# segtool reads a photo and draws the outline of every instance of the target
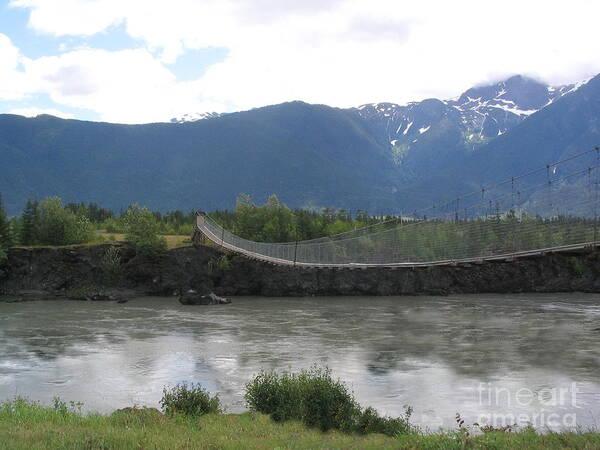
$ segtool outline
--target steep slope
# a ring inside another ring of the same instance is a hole
[[[515,167],[525,168],[538,166],[571,156],[576,153],[591,149],[600,144],[600,74],[587,82],[579,84],[576,89],[571,89],[567,94],[534,114],[502,136],[486,145],[473,155],[467,166],[470,171],[478,169],[479,178],[502,177],[510,176]]]
[[[394,162],[400,169],[402,183],[417,182],[432,175],[432,172],[443,170],[460,158],[495,139],[522,122],[530,115],[552,103],[565,94],[576,89],[578,85],[551,87],[532,79],[518,75],[495,84],[471,88],[454,100],[429,99],[419,102],[413,102],[403,106],[391,103],[368,104],[348,110],[363,120],[382,145],[388,145]]]
[[[361,124],[342,110],[293,102],[191,123],[175,124],[121,125],[65,120],[45,115],[31,119],[10,115],[0,115],[0,150],[4,164],[0,176],[0,188],[12,213],[17,212],[28,198],[58,195],[68,201],[94,201],[118,209],[135,201],[159,209],[219,208],[232,207],[239,193],[247,193],[260,202],[273,192],[292,206],[321,205],[340,205],[373,209],[392,201],[393,169],[385,148],[380,147]]]
[[[470,152],[456,155],[455,159],[444,169],[432,174],[425,180],[399,188],[398,195],[404,198],[405,207],[414,208],[448,200],[463,193],[478,189],[483,185],[509,178],[591,149],[600,145],[600,74],[588,81],[567,87],[562,94],[540,110],[527,116],[526,118],[503,134]],[[566,164],[560,168],[565,174],[582,167],[597,165],[596,154],[591,154],[584,159],[579,159],[572,165]],[[530,183],[543,182],[543,174],[539,178],[531,178]],[[528,185],[520,185],[519,189],[526,189]]]

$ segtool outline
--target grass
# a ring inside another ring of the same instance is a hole
[[[167,242],[167,248],[170,249],[187,246],[191,245],[190,236],[188,235],[163,235]],[[107,242],[125,242],[125,234],[119,233],[112,233],[100,232],[96,234],[103,238]]]
[[[322,432],[317,429],[307,427],[297,421],[275,422],[269,416],[256,413],[230,414],[209,414],[198,417],[170,416],[164,415],[155,409],[133,408],[108,415],[91,414],[82,416],[77,410],[78,404],[68,407],[62,402],[55,402],[55,407],[46,407],[21,399],[4,403],[0,408],[0,449],[185,449],[202,448],[237,449],[295,448],[299,449],[334,448],[377,449],[383,448],[418,449],[529,449],[533,448],[554,449],[570,448],[577,449],[589,449],[600,448],[600,433],[555,433],[539,434],[531,430],[513,433],[497,432],[474,436],[468,436],[458,431],[427,434],[416,432],[395,437],[372,434],[367,435],[347,434],[335,431]]]
[[[125,242],[125,234],[119,233],[113,233],[99,232],[95,235],[100,239],[88,243],[59,246],[42,245],[26,246],[19,245],[15,248],[62,248],[85,247],[92,246],[104,243],[119,242]],[[188,246],[192,245],[190,240],[190,236],[184,235],[163,235],[167,242],[167,248],[171,249]]]

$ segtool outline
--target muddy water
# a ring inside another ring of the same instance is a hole
[[[414,407],[413,422],[433,429],[454,427],[454,416],[458,411],[466,420],[493,423],[529,422],[539,428],[587,427],[600,426],[600,296],[588,294],[528,295],[486,295],[435,297],[236,298],[231,306],[182,306],[173,298],[140,298],[124,304],[93,302],[56,301],[0,304],[0,400],[20,395],[49,404],[55,395],[65,400],[83,401],[84,409],[105,412],[135,404],[157,407],[164,386],[183,381],[198,382],[219,395],[230,412],[244,411],[243,386],[260,369],[306,368],[314,363],[331,367],[335,376],[347,381],[362,404],[376,407],[382,414],[399,415],[406,404]]]

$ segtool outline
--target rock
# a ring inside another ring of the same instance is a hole
[[[39,290],[19,290],[9,294],[4,294],[0,295],[0,302],[12,303],[16,303],[32,301],[43,300],[48,300],[54,298],[53,294],[45,291]]]
[[[19,303],[29,301],[34,301],[31,299],[26,299],[22,297],[18,297],[6,295],[0,295],[0,304],[1,302],[8,303]]]
[[[227,304],[231,303],[231,300],[223,297],[220,297],[213,293],[212,292],[208,294],[204,295],[199,294],[193,290],[189,290],[183,294],[179,297],[179,303],[186,305],[206,305]]]

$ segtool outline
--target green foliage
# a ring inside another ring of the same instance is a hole
[[[84,243],[91,241],[93,239],[94,231],[90,221],[86,217],[77,215],[64,207],[61,201],[58,197],[50,197],[39,203],[39,219],[37,228],[39,243],[43,245],[64,245]]]
[[[92,222],[97,223],[105,221],[112,218],[113,214],[110,210],[100,207],[98,204],[94,203],[85,204],[82,202],[77,204],[75,203],[69,203],[64,207],[71,211],[75,214],[79,216],[83,216],[88,218]]]
[[[21,226],[21,236],[20,240],[22,245],[35,245],[39,243],[39,218],[40,214],[39,203],[37,200],[28,200],[22,215]]]
[[[78,215],[63,206],[61,200],[57,197],[50,197],[41,202],[33,201],[28,201],[22,217],[21,236],[21,243],[25,245],[62,245],[77,244],[89,242],[94,239],[94,231],[91,222],[84,216]]]
[[[585,271],[585,266],[581,259],[576,257],[572,257],[569,259],[572,266],[574,272],[576,276],[580,278],[584,275]]]
[[[113,283],[119,279],[122,271],[120,249],[115,246],[109,246],[105,251],[100,262],[100,269],[102,273],[104,281],[108,283]]]
[[[559,449],[563,448],[582,449],[600,449],[600,432],[573,431],[553,432],[548,430],[538,433],[530,428],[510,433],[494,431],[468,436],[456,431],[428,433],[416,431],[393,437],[378,434],[356,435],[332,431],[325,433],[309,428],[296,420],[278,424],[265,415],[255,413],[206,415],[201,417],[167,416],[152,408],[126,408],[107,415],[95,414],[81,414],[68,405],[64,408],[45,407],[26,399],[16,399],[0,403],[0,447],[13,450],[48,449],[127,449],[154,448],[160,449],[215,448],[349,448],[378,450],[383,448],[426,449]]]
[[[232,266],[231,267],[231,263],[226,255],[222,255],[221,257],[215,259],[211,259],[208,263],[208,271],[211,273],[222,271],[230,270]]]
[[[357,425],[357,429],[361,434],[379,433],[391,436],[395,436],[408,433],[415,431],[414,427],[410,425],[410,418],[412,414],[412,407],[405,407],[405,414],[401,417],[383,417],[379,415],[375,409],[371,407],[367,407],[362,413]]]
[[[209,392],[204,389],[200,384],[192,384],[188,386],[186,382],[175,386],[170,389],[163,388],[163,396],[159,402],[162,410],[167,414],[180,414],[188,416],[199,416],[205,414],[217,414],[222,412],[220,401],[218,395],[211,397]]]
[[[273,194],[264,205],[256,205],[248,195],[242,193],[238,199],[235,211],[214,211],[210,215],[227,229],[246,239],[262,242],[288,242],[318,238],[332,234],[349,231],[382,221],[381,217],[368,217],[363,211],[355,211],[354,216],[342,209],[335,210],[330,208],[326,208],[320,211],[299,209],[291,210]]]
[[[310,427],[317,427],[324,431],[331,429],[336,429],[346,432],[370,433],[375,432],[392,436],[412,431],[409,420],[412,409],[408,409],[404,417],[398,418],[380,417],[373,408],[367,408],[363,411],[353,395],[341,381],[332,379],[331,370],[313,367],[308,370],[303,370],[298,373],[268,371],[262,371],[246,384],[245,399],[250,409],[261,413],[270,414],[275,421],[300,420]]]
[[[104,229],[108,233],[126,233],[127,229],[126,224],[122,221],[112,217],[101,223],[102,224],[98,227]]]
[[[148,256],[155,256],[167,250],[167,243],[164,237],[159,236],[159,224],[155,216],[146,208],[135,205],[131,205],[124,214],[122,219],[126,226],[127,231],[126,240],[133,244],[137,251]]]
[[[83,404],[82,402],[78,402],[70,401],[68,404],[60,399],[59,397],[53,397],[53,410],[61,415],[65,416],[71,413],[80,413],[82,408]]]
[[[10,221],[8,219],[2,198],[0,193],[0,253],[4,249],[11,247],[14,243],[13,235]],[[0,258],[1,260],[1,253]]]

